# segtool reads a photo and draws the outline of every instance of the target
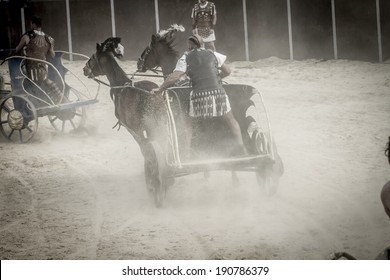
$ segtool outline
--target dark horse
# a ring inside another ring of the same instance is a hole
[[[138,72],[145,72],[148,70],[154,71],[157,67],[161,67],[162,72],[165,77],[171,73],[172,73],[176,65],[176,63],[179,57],[179,53],[174,49],[175,34],[179,31],[183,33],[184,29],[181,25],[174,24],[169,28],[152,35],[151,42],[145,49],[138,60],[137,67]]]
[[[148,81],[133,82],[115,60],[123,56],[123,47],[120,43],[120,38],[109,38],[101,44],[97,44],[96,51],[87,62],[84,68],[84,75],[93,78],[104,74],[107,78],[111,88],[110,93],[115,105],[115,114],[118,120],[119,124],[125,126],[135,139],[140,146],[142,152],[147,139],[164,139],[164,132],[163,130],[166,113],[163,98],[159,95],[150,95],[149,91],[157,86],[155,83]]]

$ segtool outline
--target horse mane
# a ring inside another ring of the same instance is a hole
[[[131,80],[127,75],[123,69],[116,60],[115,57],[116,57],[114,53],[112,53],[114,55],[110,56],[110,58],[112,61],[111,66],[113,75],[116,77],[121,77],[121,79],[117,81],[116,82],[120,85],[124,84],[128,82],[131,82]]]
[[[176,49],[175,39],[175,35],[178,31],[182,32],[186,29],[181,25],[173,24],[171,27],[165,30],[161,30],[157,33],[152,35],[151,41],[142,53],[140,58],[138,59],[137,66],[138,71],[143,72],[148,70],[152,70],[156,67],[161,67],[162,71],[165,76],[171,73],[174,69],[177,61],[179,57],[179,53]]]
[[[172,24],[169,28],[165,30],[161,30],[156,34],[157,42],[164,43],[167,47],[168,54],[173,54],[178,57],[178,52],[175,48],[175,33],[179,32],[184,32],[185,28],[181,25],[176,24]]]
[[[176,39],[170,40],[161,39],[163,40],[159,41],[160,42],[165,43],[165,44],[167,48],[167,54],[174,54],[172,55],[178,56],[179,54],[180,53],[176,50],[175,45],[176,47],[175,40]]]
[[[184,32],[185,30],[185,28],[181,25],[176,24],[172,24],[168,29],[164,30],[164,29],[159,31],[157,34],[157,35],[161,37],[165,37],[169,36],[172,37],[174,33],[179,32],[177,31]]]

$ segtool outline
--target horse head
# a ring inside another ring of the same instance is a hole
[[[124,52],[124,47],[120,43],[121,39],[117,37],[111,37],[107,39],[102,43],[96,45],[96,51],[90,58],[83,69],[84,71],[84,75],[90,78],[101,75],[107,75],[106,66],[108,61],[112,61],[114,57],[119,58],[123,56]]]
[[[172,72],[178,58],[178,52],[174,49],[173,44],[175,38],[175,34],[179,31],[184,33],[185,29],[182,25],[173,24],[171,27],[166,30],[162,30],[156,34],[153,34],[151,40],[150,44],[146,47],[142,53],[140,58],[138,59],[137,68],[138,72],[145,72],[148,70],[153,70],[158,67],[162,67],[163,72],[168,74]]]

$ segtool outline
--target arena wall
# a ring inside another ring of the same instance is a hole
[[[217,8],[218,20],[216,28],[216,44],[217,50],[228,55],[230,60],[256,60],[273,56],[285,59],[331,59],[336,58],[377,62],[390,59],[390,1],[382,0],[334,0],[337,48],[335,53],[332,19],[332,0],[214,0]],[[174,23],[182,24],[186,28],[186,32],[178,35],[177,48],[180,53],[186,49],[186,37],[190,34],[192,25],[190,15],[195,0],[69,0],[71,38],[69,42],[66,6],[66,0],[32,0],[28,1],[16,0],[0,0],[1,32],[1,47],[3,57],[9,54],[7,50],[16,47],[22,33],[22,6],[26,25],[25,29],[29,29],[29,18],[33,15],[41,15],[44,25],[42,29],[56,39],[56,49],[70,50],[90,55],[95,49],[96,43],[102,42],[114,33],[121,38],[125,49],[125,59],[137,59],[158,27],[163,29]],[[381,41],[378,40],[377,5],[379,2],[380,14]],[[291,20],[291,33],[289,32],[288,3],[290,4]],[[246,7],[247,41],[245,35],[245,24],[244,7]],[[115,26],[112,25],[112,15],[115,15]],[[114,12],[111,11],[111,4],[114,4]]]

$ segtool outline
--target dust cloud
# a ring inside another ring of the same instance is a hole
[[[88,107],[88,117],[85,130],[81,133],[62,134],[55,132],[46,118],[40,118],[38,131],[32,141],[23,145],[10,143],[0,137],[0,259],[327,259],[333,251],[346,251],[360,259],[373,259],[390,241],[389,236],[390,224],[382,208],[379,196],[381,187],[389,178],[389,168],[383,153],[389,134],[389,64],[378,64],[341,60],[320,61],[316,60],[290,61],[272,57],[252,62],[231,62],[233,74],[225,80],[229,83],[240,83],[252,85],[262,93],[278,148],[285,165],[285,171],[276,195],[267,197],[258,186],[253,173],[239,173],[240,187],[233,187],[230,172],[212,172],[210,178],[205,179],[202,173],[178,178],[168,191],[164,208],[156,208],[146,190],[142,155],[135,141],[125,129],[112,129],[116,121],[108,88],[101,88],[97,104]],[[135,71],[136,61],[120,61],[121,66],[129,73]],[[75,61],[67,65],[76,71],[84,66],[81,62]],[[87,83],[91,92],[96,92],[98,86],[90,79]],[[2,65],[1,72],[6,75],[6,68]]]

